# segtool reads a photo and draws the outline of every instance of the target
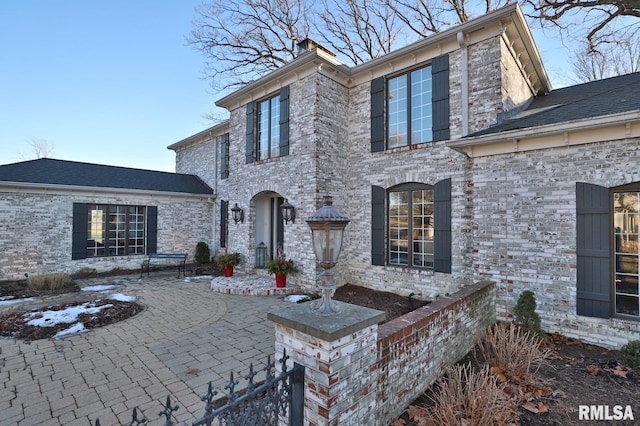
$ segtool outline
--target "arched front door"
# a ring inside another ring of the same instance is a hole
[[[277,193],[273,192],[265,192],[254,196],[255,214],[254,240],[256,248],[262,241],[267,247],[267,253],[268,259],[273,259],[277,254],[277,249],[283,247],[284,241],[284,222],[280,206],[281,206],[285,199]]]

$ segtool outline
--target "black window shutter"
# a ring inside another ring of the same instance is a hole
[[[229,135],[230,134],[226,133],[221,136],[220,141],[220,178],[224,179],[228,178],[229,174],[228,166],[229,148]]]
[[[385,115],[384,111],[385,101],[385,82],[384,77],[380,77],[371,81],[371,152],[380,152],[385,150]]]
[[[434,58],[432,62],[432,97],[433,119],[432,128],[434,141],[446,140],[450,139],[449,122],[450,109],[449,104],[449,59],[448,54]]]
[[[153,253],[157,253],[157,206],[147,206],[147,233],[146,237],[147,243],[146,247],[147,249],[147,254]]]
[[[246,110],[246,153],[246,165],[255,161],[254,141],[254,103],[247,103]]]
[[[371,189],[372,193],[371,212],[371,264],[374,265],[385,266],[385,220],[386,192],[384,188],[377,186],[372,186]]]
[[[279,153],[280,156],[290,155],[289,154],[289,86],[286,86],[280,89],[280,119],[279,124],[280,130]]]
[[[83,203],[73,203],[72,236],[72,260],[83,259],[87,258],[88,223],[88,205]]]
[[[577,282],[577,314],[590,317],[609,318],[611,309],[610,298],[611,287],[610,236],[610,226],[609,189],[596,185],[577,182],[576,187],[576,226]]]
[[[434,272],[451,273],[452,267],[452,262],[451,211],[451,179],[445,179],[434,184]]]
[[[225,249],[227,238],[227,229],[228,207],[229,202],[225,200],[221,200],[220,219],[220,247]]]

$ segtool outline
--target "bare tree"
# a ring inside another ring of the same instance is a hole
[[[632,37],[637,32],[640,21],[640,0],[523,0],[524,4],[531,9],[527,16],[538,19],[543,23],[550,23],[561,29],[577,28],[584,29],[590,51],[596,51],[599,45],[606,43],[611,43],[617,40]],[[621,38],[621,34],[627,34]]]
[[[260,75],[272,71],[294,59],[297,55],[295,44],[309,33],[307,0],[226,0],[203,3],[197,10],[197,17],[193,23],[194,27],[188,41],[201,51],[205,58],[205,72],[211,80],[214,87],[225,88],[243,85]]]
[[[339,54],[346,58],[354,65],[361,64],[391,51],[400,32],[400,22],[391,8],[387,7],[386,2],[371,0],[351,0],[335,1],[323,0],[323,6],[324,10],[321,14],[319,23],[324,30],[319,32],[328,35],[323,37],[323,41]]]
[[[473,0],[472,7],[464,0],[324,0],[317,2],[310,0],[228,0],[224,2],[211,0],[198,8],[193,30],[188,41],[201,51],[205,59],[205,73],[215,89],[229,89],[239,87],[295,59],[298,54],[295,44],[307,37],[315,38],[338,54],[341,60],[351,65],[357,65],[390,52],[399,43],[405,44],[419,38],[427,36],[508,3],[510,0]]]
[[[26,161],[31,159],[50,158],[55,154],[55,145],[44,139],[32,137],[28,142],[31,149],[28,153],[22,152],[18,153],[18,158],[23,161]]]
[[[640,71],[640,39],[636,38],[628,39],[613,44],[601,45],[595,52],[586,42],[582,48],[575,53],[572,62],[572,67],[577,78],[581,82],[588,82],[630,73]]]

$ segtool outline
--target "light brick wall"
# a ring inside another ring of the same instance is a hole
[[[304,425],[377,425],[384,426],[397,419],[404,409],[442,375],[443,368],[456,362],[474,347],[474,337],[495,322],[495,286],[489,281],[468,286],[456,293],[410,313],[380,325],[362,320],[357,314],[336,317],[330,333],[318,333],[312,325],[320,324],[323,328],[327,323],[326,318],[318,318],[316,314],[306,311],[303,305],[269,314],[271,320],[276,322],[276,337],[275,342],[276,358],[281,359],[286,350],[290,367],[295,362],[305,366]]]
[[[276,193],[285,198],[296,208],[297,220],[284,226],[284,252],[300,265],[301,273],[288,276],[291,285],[311,286],[315,284],[317,272],[311,242],[311,231],[305,220],[321,206],[322,195],[334,195],[334,206],[344,209],[346,204],[345,179],[347,166],[343,151],[346,144],[346,130],[347,90],[334,80],[317,73],[304,78],[290,85],[290,155],[245,164],[246,106],[231,111],[230,120],[230,178],[218,181],[218,200],[228,200],[232,206],[236,203],[245,210],[245,222],[236,224],[229,221],[228,250],[241,252],[244,261],[238,268],[251,272],[254,266],[255,248],[260,241],[254,239],[255,197],[267,192]],[[338,281],[344,283],[340,266],[336,269]],[[220,215],[218,209],[215,216],[215,227],[219,229]],[[346,263],[345,258],[341,256],[341,262]],[[220,250],[217,241],[215,247]]]
[[[305,366],[304,425],[341,425],[355,426],[376,424],[376,385],[377,381],[376,358],[377,324],[353,332],[334,341],[330,342],[276,323],[276,339],[275,344],[276,358],[280,359],[286,351],[291,363],[296,362]]]
[[[504,319],[509,317],[520,294],[525,290],[533,290],[538,305],[537,312],[541,315],[543,328],[551,332],[557,331],[563,334],[601,345],[619,347],[630,339],[640,339],[640,323],[616,319],[596,319],[576,315],[576,182],[584,182],[609,187],[640,181],[640,170],[629,166],[640,162],[640,140],[626,140],[607,143],[589,144],[484,157],[474,159],[473,176],[474,221],[479,225],[473,231],[474,249],[474,267],[476,279],[491,279],[497,283],[498,295],[498,315]]]
[[[219,179],[219,167],[220,169],[219,158],[220,151],[219,142],[219,136],[211,134],[210,138],[190,144],[187,147],[176,148],[176,172],[179,173],[196,175],[212,188],[215,188],[216,181]]]
[[[450,297],[441,298],[430,304],[394,320],[381,324],[378,329],[378,365],[377,407],[376,424],[385,425],[397,418],[408,405],[442,375],[444,367],[451,365],[466,355],[474,347],[474,337],[495,322],[495,288],[492,282],[482,282],[464,288]]]
[[[94,268],[100,272],[116,268],[129,269],[138,269],[144,256],[140,255],[103,257],[79,260],[72,260],[73,203],[89,203],[158,206],[158,251],[190,253],[188,261],[193,261],[197,242],[211,240],[211,204],[201,197],[172,197],[160,195],[97,193],[41,191],[36,193],[5,191],[0,188],[0,217],[4,229],[0,237],[0,279],[22,279],[25,273],[33,275],[62,272],[73,273],[83,268]]]

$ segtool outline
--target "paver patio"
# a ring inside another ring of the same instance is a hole
[[[175,414],[175,421],[189,423],[203,414],[205,405],[200,399],[210,380],[222,396],[232,370],[237,378],[245,375],[252,361],[257,369],[262,366],[268,355],[274,355],[274,324],[266,319],[267,312],[286,305],[282,296],[237,296],[210,291],[210,280],[194,280],[187,282],[170,273],[156,272],[140,280],[135,276],[124,276],[117,291],[138,297],[138,302],[146,306],[144,311],[124,321],[58,340],[47,339],[30,342],[0,338],[0,425],[90,425],[99,417],[102,426],[130,422],[132,407],[137,407],[147,416],[151,425],[163,423],[157,416],[168,394],[180,408]],[[80,286],[110,284],[115,278],[96,278],[79,281]]]

